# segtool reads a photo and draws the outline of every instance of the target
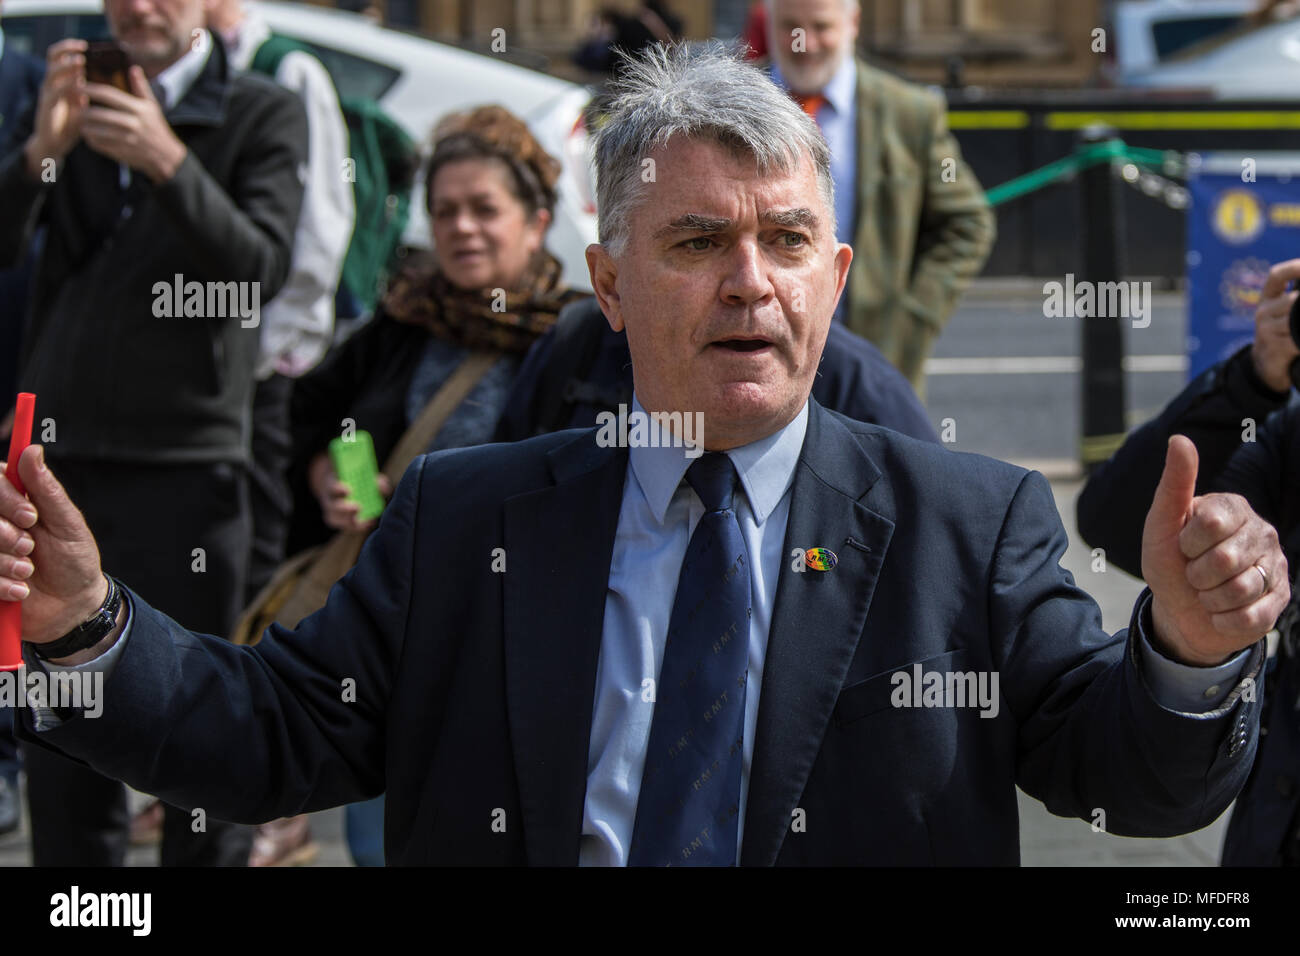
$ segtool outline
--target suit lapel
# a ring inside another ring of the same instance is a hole
[[[592,431],[550,452],[549,461],[556,485],[509,499],[505,506],[505,545],[508,563],[505,577],[505,689],[517,775],[527,858],[531,865],[576,865],[578,858],[598,657],[600,648],[609,571],[627,464],[627,450],[597,448]]]
[[[773,865],[821,745],[824,733],[860,638],[895,522],[858,503],[881,474],[849,430],[812,400],[804,448],[796,469],[784,550],[785,563],[780,574],[768,640],[746,810],[741,865]],[[792,549],[826,547],[837,553],[839,563],[832,571],[792,571]]]

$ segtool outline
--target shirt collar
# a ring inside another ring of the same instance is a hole
[[[207,31],[203,30],[196,41],[183,56],[166,68],[152,80],[156,95],[161,90],[161,104],[165,113],[174,108],[189,91],[205,66],[212,47],[212,39]]]
[[[794,470],[803,446],[807,426],[808,404],[806,400],[798,415],[780,430],[759,440],[726,452],[736,468],[756,522],[761,526],[793,482]],[[673,447],[673,441],[657,441],[660,432],[658,424],[652,417],[646,425],[650,440],[629,449],[630,465],[646,501],[659,524],[663,524],[672,498],[691,463],[699,457],[689,458],[685,447]],[[634,414],[647,414],[634,394],[632,408]]]
[[[856,63],[854,55],[846,55],[835,73],[821,92],[830,108],[838,115],[847,115],[853,105],[856,88]],[[789,93],[789,87],[774,59],[771,64],[771,80]]]
[[[828,103],[838,115],[847,115],[853,105],[856,88],[856,64],[854,56],[845,56],[839,68],[823,91]]]
[[[257,50],[271,37],[271,29],[265,20],[253,12],[249,12],[229,31],[220,35],[226,46],[229,61],[232,67],[241,71],[249,71]]]

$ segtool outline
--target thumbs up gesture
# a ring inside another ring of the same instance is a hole
[[[1152,612],[1157,649],[1172,658],[1195,666],[1214,666],[1259,640],[1272,626],[1290,599],[1289,575],[1275,529],[1252,511],[1245,498],[1231,494],[1194,495],[1198,464],[1196,448],[1184,435],[1170,438],[1165,468],[1143,528],[1142,573],[1153,594]]]

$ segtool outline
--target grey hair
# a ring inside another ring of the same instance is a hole
[[[673,136],[712,140],[736,153],[752,155],[762,173],[789,173],[797,169],[803,155],[810,155],[815,168],[819,191],[828,214],[831,235],[835,235],[835,207],[829,150],[813,119],[761,71],[741,61],[739,54],[718,40],[700,44],[654,45],[637,58],[624,58],[622,72],[611,88],[613,96],[610,112],[594,138],[599,239],[611,256],[623,255],[629,236],[629,215],[644,195],[643,162],[650,152],[666,145]]]

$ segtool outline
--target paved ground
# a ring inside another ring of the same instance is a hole
[[[1077,461],[1081,418],[1079,372],[1081,319],[1045,317],[1043,280],[982,280],[971,290],[937,342],[927,369],[927,407],[932,422],[941,432],[944,419],[951,419],[955,427],[953,448],[1021,462],[1046,465],[1049,474],[1063,463]],[[1184,387],[1185,295],[1180,292],[1152,292],[1149,327],[1134,330],[1130,321],[1122,324],[1126,362],[1126,405],[1130,425],[1149,419]]]
[[[343,810],[340,808],[312,815],[312,833],[320,847],[320,853],[313,865],[328,866],[352,866],[343,835]],[[26,818],[20,831],[0,837],[0,866],[29,866],[31,862]],[[128,866],[155,866],[158,858],[156,847],[130,848],[127,860]],[[149,801],[145,796],[132,793],[132,808],[146,805]]]

